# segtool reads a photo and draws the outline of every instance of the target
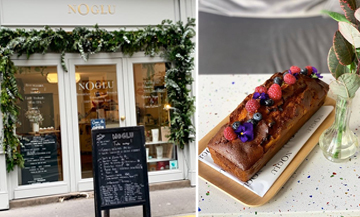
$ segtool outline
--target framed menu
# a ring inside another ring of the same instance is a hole
[[[144,133],[144,127],[128,127],[104,129],[96,129],[92,130],[92,141],[94,184],[94,193],[96,217],[101,217],[101,210],[107,210],[131,206],[143,205],[143,216],[150,216],[150,207],[149,190],[147,169]]]

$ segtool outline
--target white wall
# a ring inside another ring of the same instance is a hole
[[[93,0],[82,1],[82,0],[58,1],[38,0],[36,1],[22,0],[0,0],[0,25],[11,28],[21,27],[22,28],[41,28],[46,25],[53,27],[72,28],[76,26],[86,26],[91,27],[97,24],[101,27],[109,29],[113,27],[120,27],[135,28],[140,26],[155,25],[159,24],[162,20],[167,19],[178,21],[180,18],[179,11],[179,1],[183,0]]]

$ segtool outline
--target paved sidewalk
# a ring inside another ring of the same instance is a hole
[[[0,211],[0,217],[90,217],[95,216],[94,211],[94,198],[90,198],[86,199],[75,199],[67,201],[43,205],[15,208],[5,211]],[[196,187],[189,187],[187,188],[182,188],[166,190],[152,191],[150,193],[151,212],[153,217],[160,216],[186,216],[195,215],[196,197]],[[133,217],[142,216],[142,205],[133,207],[114,209],[110,210],[110,217],[130,216]]]

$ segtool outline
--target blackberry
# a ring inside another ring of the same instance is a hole
[[[281,86],[282,85],[282,81],[281,77],[275,77],[274,79],[274,83],[275,83]]]
[[[250,119],[246,122],[249,123],[253,124],[253,126],[256,126],[257,125],[257,121],[254,120],[254,119]]]
[[[265,105],[267,106],[271,106],[274,105],[274,101],[271,99],[269,99],[265,101]]]
[[[253,115],[253,119],[258,122],[262,120],[262,116],[261,113],[256,113]]]
[[[232,124],[232,128],[235,130],[237,130],[241,123],[240,121],[237,121]]]
[[[308,75],[308,71],[307,68],[303,68],[303,70],[302,68],[300,73],[304,75]]]

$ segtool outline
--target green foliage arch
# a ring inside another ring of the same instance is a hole
[[[195,45],[192,39],[195,35],[195,19],[188,19],[187,23],[180,22],[174,23],[168,19],[156,26],[150,26],[134,31],[119,30],[111,31],[100,29],[97,25],[93,28],[77,27],[72,32],[67,32],[61,29],[53,29],[47,26],[40,30],[29,30],[19,29],[13,30],[4,28],[0,29],[0,62],[1,84],[1,109],[3,121],[2,143],[3,149],[6,154],[7,172],[12,171],[16,165],[23,167],[24,160],[20,152],[20,141],[14,130],[18,122],[17,117],[20,111],[16,101],[23,99],[18,90],[15,75],[17,70],[10,58],[14,55],[20,56],[26,54],[28,58],[35,53],[61,53],[61,63],[63,68],[67,73],[67,67],[64,61],[65,53],[79,53],[86,62],[92,54],[103,52],[121,52],[130,56],[136,52],[143,52],[150,57],[159,54],[172,64],[171,69],[167,70],[165,80],[169,103],[175,108],[171,120],[171,131],[169,139],[181,148],[193,141],[195,131],[192,120],[195,110],[194,102],[195,98],[191,95],[192,73],[194,66],[194,60],[193,56]]]

